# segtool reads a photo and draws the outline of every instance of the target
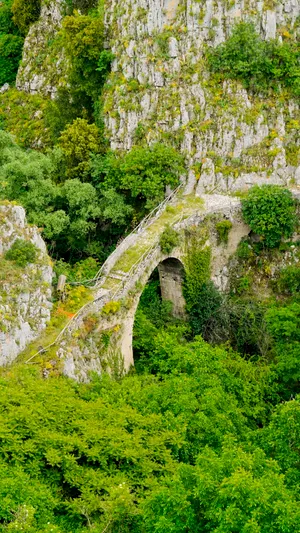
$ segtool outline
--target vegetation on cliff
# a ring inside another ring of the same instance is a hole
[[[291,192],[276,186],[254,187],[242,202],[244,218],[253,233],[241,242],[230,264],[230,292],[222,295],[210,279],[211,252],[205,231],[192,227],[187,237],[185,283],[186,319],[174,319],[170,302],[162,301],[156,272],[143,293],[135,318],[134,335],[135,368],[125,377],[116,371],[114,375],[90,376],[90,383],[76,383],[62,376],[59,358],[53,359],[51,353],[40,370],[35,358],[0,371],[0,532],[60,533],[300,533],[299,474],[300,410],[300,306],[299,241],[292,240],[299,219]],[[166,186],[176,187],[186,172],[186,158],[179,152],[184,126],[177,135],[160,131],[162,141],[148,145],[147,128],[140,122],[135,129],[135,146],[126,152],[110,150],[103,123],[103,88],[107,91],[106,110],[114,105],[109,90],[116,89],[126,111],[135,104],[125,99],[126,90],[134,96],[145,88],[134,78],[124,88],[124,79],[114,72],[107,83],[114,55],[106,49],[102,2],[94,0],[67,0],[61,28],[38,57],[36,71],[48,62],[59,66],[59,55],[63,49],[67,74],[57,81],[55,98],[18,92],[14,87],[0,95],[0,199],[18,202],[25,207],[29,221],[39,227],[55,262],[56,275],[66,273],[69,282],[92,278],[115,245],[146,214],[164,199]],[[267,108],[274,95],[299,97],[299,43],[287,32],[283,41],[262,41],[250,23],[238,24],[226,42],[212,50],[205,46],[202,61],[211,68],[204,83],[213,87],[211,104],[219,113],[231,104],[216,91],[227,80],[238,80]],[[26,34],[38,18],[42,6],[39,0],[3,0],[0,4],[0,84],[14,84]],[[65,302],[56,301],[45,342],[50,345],[59,331],[90,298],[89,291],[81,286],[67,292]],[[18,239],[6,255],[0,278],[5,282],[9,269],[20,270],[35,259],[36,247]],[[231,154],[226,160],[212,150],[208,155],[217,170],[228,176],[250,168]],[[271,146],[273,131],[265,139],[241,155],[257,157],[262,151],[267,171],[279,149]],[[162,252],[169,253],[178,245],[179,234],[168,224],[159,241]],[[163,35],[155,36],[160,61],[169,56],[170,27]],[[227,220],[217,221],[215,229],[220,245],[226,245],[232,224]],[[214,135],[218,126],[203,116],[200,122],[193,118],[192,127]],[[298,165],[298,144],[291,142],[286,150],[292,165]],[[104,314],[119,310],[121,302],[107,302]],[[200,177],[207,160],[203,158],[192,170]],[[181,75],[190,80],[195,73],[190,64]],[[87,334],[98,318],[91,316],[85,325]],[[176,105],[166,99],[165,106],[171,114]],[[252,107],[246,119],[247,126],[253,122]],[[286,130],[298,127],[290,118]],[[112,120],[119,117],[117,110],[110,109]],[[35,352],[41,348],[39,339],[34,345]]]

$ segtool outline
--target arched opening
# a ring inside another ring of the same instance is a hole
[[[162,300],[168,301],[172,302],[172,313],[175,318],[182,318],[185,314],[185,301],[183,295],[183,289],[182,291],[184,276],[184,265],[176,258],[168,258],[160,263],[158,266],[158,270],[160,282],[160,287]]]
[[[171,326],[181,323],[185,316],[185,301],[183,295],[184,267],[180,260],[174,258],[168,258],[160,263],[152,273],[148,280],[140,297],[138,306],[135,314],[133,330],[133,353],[135,365],[152,351],[154,340],[157,333],[162,331]]]

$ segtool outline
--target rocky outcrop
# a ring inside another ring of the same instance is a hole
[[[40,18],[36,23],[32,25],[26,38],[24,45],[22,61],[20,65],[16,82],[17,89],[33,94],[41,94],[54,98],[60,85],[65,82],[67,66],[63,51],[56,43],[57,33],[61,26],[62,19],[66,8],[65,0],[55,0],[49,1],[43,0],[42,5]]]
[[[2,366],[12,362],[28,343],[37,338],[49,320],[52,306],[51,295],[52,269],[45,245],[37,229],[26,224],[25,212],[23,208],[8,203],[0,206],[0,365]],[[13,261],[5,260],[5,255],[17,238],[32,242],[37,248],[39,252],[36,262],[25,267],[17,267]]]
[[[197,193],[245,189],[255,183],[300,184],[299,156],[300,144],[299,136],[300,118],[299,106],[295,101],[284,98],[270,98],[266,100],[252,96],[236,82],[227,82],[222,85],[216,84],[207,71],[205,63],[205,50],[207,46],[215,46],[225,40],[235,23],[242,21],[252,21],[263,37],[269,39],[289,34],[299,38],[300,0],[263,1],[249,0],[202,0],[124,0],[120,6],[119,0],[107,0],[106,24],[111,36],[111,46],[116,57],[106,93],[104,107],[107,128],[113,149],[128,149],[145,138],[150,143],[157,139],[170,141],[187,155],[189,170],[187,192],[197,189]]]

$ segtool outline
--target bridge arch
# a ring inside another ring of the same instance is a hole
[[[126,371],[134,364],[133,349],[133,333],[135,317],[141,296],[148,282],[156,268],[158,269],[161,293],[162,300],[166,300],[171,301],[173,309],[174,316],[182,319],[185,315],[185,300],[183,294],[183,284],[185,272],[184,264],[181,257],[175,255],[156,257],[150,268],[148,268],[143,278],[143,283],[140,284],[140,287],[135,296],[131,308],[128,312],[122,324],[119,343],[121,352],[124,359],[124,364]]]
[[[175,257],[169,257],[159,263],[158,267],[162,300],[166,300],[171,301],[173,305],[172,310],[174,316],[179,318],[185,316],[185,300],[183,294],[183,284],[185,271],[184,266],[181,260]]]
[[[175,315],[182,316],[185,307],[182,289],[182,283],[184,276],[184,267],[188,258],[189,228],[203,227],[207,239],[204,245],[211,247],[211,278],[220,290],[225,290],[229,279],[228,266],[230,258],[235,252],[241,239],[249,234],[250,228],[242,221],[240,201],[236,198],[214,195],[206,197],[204,203],[178,198],[167,213],[165,207],[121,243],[105,264],[94,292],[93,300],[88,303],[79,311],[53,344],[56,354],[62,361],[64,374],[81,381],[89,380],[89,373],[93,371],[100,374],[120,360],[120,366],[126,371],[134,364],[132,343],[135,316],[142,292],[153,271],[158,268],[161,278],[162,298],[173,301]],[[179,235],[179,245],[168,254],[164,254],[161,248],[159,238],[171,216],[172,225]],[[232,223],[227,242],[219,242],[216,223],[225,219]]]

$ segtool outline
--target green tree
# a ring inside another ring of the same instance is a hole
[[[35,263],[38,254],[38,250],[36,246],[32,242],[21,239],[16,239],[8,251],[6,252],[5,257],[8,260],[14,261],[18,266],[25,267],[29,263]]]
[[[76,11],[75,14],[64,18],[61,34],[63,46],[69,60],[70,69],[69,76],[73,92],[74,91],[84,92],[96,102],[105,78],[103,70],[98,71],[100,58],[103,51],[104,35],[104,24],[103,17],[94,15],[82,15]],[[106,62],[107,70],[109,70],[110,64],[110,60]]]
[[[300,403],[299,398],[277,405],[272,414],[270,422],[261,432],[259,436],[259,441],[266,453],[277,461],[286,477],[289,488],[297,493],[298,497],[300,496],[300,474],[299,470],[300,452],[299,444],[300,440]]]
[[[24,39],[20,35],[19,31],[12,18],[12,0],[6,0],[0,3],[0,86],[6,83],[12,84],[15,80],[19,63],[21,59]]]
[[[170,147],[157,143],[149,147],[134,147],[131,151],[120,156],[111,155],[106,164],[104,183],[105,188],[113,188],[122,193],[130,200],[139,202],[139,209],[142,201],[147,210],[153,208],[163,200],[166,186],[168,185],[175,188],[179,183],[179,178],[185,171],[184,160],[183,156]],[[97,179],[95,171],[94,178]],[[100,180],[104,178],[100,175]]]
[[[274,360],[273,367],[277,377],[278,383],[277,387],[280,394],[285,400],[292,396],[300,392],[300,305],[294,301],[288,305],[280,307],[270,307],[266,313],[266,319],[269,330],[273,338],[273,350]]]
[[[0,34],[0,85],[7,83],[12,84],[15,80],[16,76],[20,60],[21,60],[23,44],[23,40],[20,36],[16,35],[8,34]]]
[[[84,178],[89,170],[89,159],[91,153],[98,154],[101,149],[101,141],[99,131],[95,124],[89,124],[87,120],[78,117],[73,123],[68,125],[59,138],[58,143],[66,160],[67,168],[66,173],[67,177],[79,177]]]
[[[300,527],[300,516],[299,507],[295,497],[285,486],[284,479],[276,462],[268,459],[260,449],[250,452],[235,443],[234,439],[228,438],[220,454],[208,448],[198,455],[196,470],[196,487],[194,493],[199,503],[199,518],[209,531],[214,531],[221,533],[243,532],[248,533],[282,533],[286,531],[298,531]]]
[[[31,24],[37,21],[40,15],[41,5],[41,0],[13,0],[12,8],[13,18],[14,23],[17,25],[22,35],[26,35],[28,31]]]
[[[231,35],[226,41],[215,48],[211,48],[208,53],[208,62],[211,70],[222,78],[233,79],[237,79],[244,83],[245,87],[260,93],[266,93],[271,90],[280,91],[281,86],[285,86],[296,96],[300,96],[300,71],[299,67],[300,47],[298,41],[288,41],[283,43],[276,41],[266,41],[262,40],[252,23],[245,22],[241,22],[234,27]]]
[[[275,185],[264,185],[260,187],[258,185],[251,188],[246,199],[242,201],[242,208],[244,220],[249,225],[253,232],[263,237],[264,242],[266,246],[271,248],[277,246],[282,238],[290,238],[296,226],[295,202],[290,191]]]

